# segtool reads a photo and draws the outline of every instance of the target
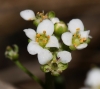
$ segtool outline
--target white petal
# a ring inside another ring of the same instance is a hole
[[[20,16],[25,20],[34,20],[35,19],[35,15],[33,11],[31,10],[24,10],[20,12]]]
[[[47,64],[50,60],[52,60],[53,57],[51,52],[49,50],[45,49],[43,49],[38,55],[38,60],[41,65]]]
[[[71,58],[71,53],[67,51],[60,51],[62,52],[58,52],[57,57],[61,59],[59,60],[63,63],[67,63],[71,61],[72,57]]]
[[[89,38],[91,38],[93,37],[89,35]]]
[[[54,24],[60,22],[59,18],[55,17],[50,19],[53,23]]]
[[[86,30],[88,31],[80,31],[81,38],[86,38],[86,40],[89,36],[90,30]]]
[[[76,29],[80,29],[80,31],[84,31],[84,26],[81,20],[79,19],[72,19],[68,24],[68,30],[72,33],[74,34],[76,31]]]
[[[32,41],[28,44],[27,49],[29,53],[29,54],[34,55],[41,52],[41,50],[42,50],[44,49],[35,42]]]
[[[35,41],[36,33],[34,29],[28,28],[30,29],[25,29],[23,30],[28,38],[29,38],[34,41]]]
[[[80,44],[80,45],[75,48],[79,50],[86,48],[88,45],[87,43],[82,43],[84,44]]]
[[[64,32],[66,33],[63,33],[61,37],[64,44],[68,46],[72,45],[72,33],[68,32]]]
[[[100,85],[100,69],[98,68],[94,68],[92,69],[88,72],[87,77],[85,81],[85,85],[92,86],[90,87],[95,87]]]
[[[46,31],[47,36],[48,35],[52,35],[54,31],[54,26],[52,22],[50,20],[46,19],[47,20],[43,20],[38,26],[37,29],[37,33],[43,34],[42,33],[44,32],[42,31]]]
[[[50,38],[47,44],[46,43],[46,47],[55,47],[59,48],[59,44],[58,39],[54,36],[50,36]]]

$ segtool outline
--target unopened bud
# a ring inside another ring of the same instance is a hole
[[[51,11],[47,13],[47,15],[49,19],[55,17],[55,12],[53,11]]]
[[[13,60],[17,59],[19,55],[18,54],[18,46],[16,45],[14,45],[14,49],[13,49],[9,46],[7,46],[5,54],[6,57],[12,60]]]
[[[46,73],[49,72],[50,72],[50,68],[49,65],[42,65],[41,68],[42,71]]]
[[[68,31],[68,29],[65,23],[61,21],[57,23],[54,25],[54,32],[57,36],[61,36],[63,33]]]
[[[68,64],[59,63],[58,66],[60,70],[64,70],[67,69],[68,65]]]
[[[40,17],[39,19],[35,19],[33,22],[33,24],[37,27],[42,20]]]

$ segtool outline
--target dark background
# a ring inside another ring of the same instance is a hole
[[[26,21],[25,21],[19,16],[20,11],[27,9],[32,9],[35,13],[39,11],[40,12],[42,12],[43,9],[45,12],[52,11],[50,10],[55,11],[57,17],[59,17],[59,19],[65,21],[67,24],[71,19],[76,18],[78,18],[82,20],[86,29],[89,30],[91,30],[90,35],[94,38],[92,38],[90,43],[87,48],[80,51],[73,51],[72,54],[73,59],[72,60],[69,64],[69,66],[67,70],[62,74],[65,78],[66,85],[66,89],[78,89],[83,86],[84,86],[84,79],[85,81],[87,71],[93,67],[97,66],[98,68],[100,65],[100,19],[100,0],[0,0],[0,81],[3,81],[12,85],[13,85],[19,89],[40,89],[39,85],[37,84],[33,81],[17,67],[15,66],[13,62],[8,59],[5,58],[4,53],[7,45],[19,44],[18,45],[20,49],[19,54],[21,55],[20,56],[19,60],[31,71],[42,79],[44,79],[44,74],[40,71],[38,62],[36,56],[33,56],[29,55],[26,48],[28,43],[28,39],[25,35],[23,31],[23,29],[28,28],[34,28],[31,21],[30,22]],[[12,89],[7,87],[7,88],[4,89]]]

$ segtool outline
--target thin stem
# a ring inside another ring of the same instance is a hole
[[[39,78],[34,75],[26,68],[17,60],[14,60],[14,63],[22,70],[27,74],[35,81],[40,84],[42,88],[44,88],[44,84]]]
[[[53,76],[49,73],[45,73],[45,89],[54,89],[54,80]]]
[[[55,89],[66,89],[65,82],[64,78],[60,75],[58,76],[56,76],[54,80],[55,80]]]

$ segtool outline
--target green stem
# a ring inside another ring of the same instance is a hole
[[[22,70],[27,74],[35,81],[40,84],[42,88],[44,88],[44,84],[39,78],[34,75],[26,68],[17,60],[14,60],[14,63]]]
[[[53,76],[49,73],[45,73],[45,89],[54,89],[54,80]]]
[[[55,80],[55,89],[66,89],[65,82],[64,78],[63,77],[59,75],[60,76],[56,76],[54,80]]]

